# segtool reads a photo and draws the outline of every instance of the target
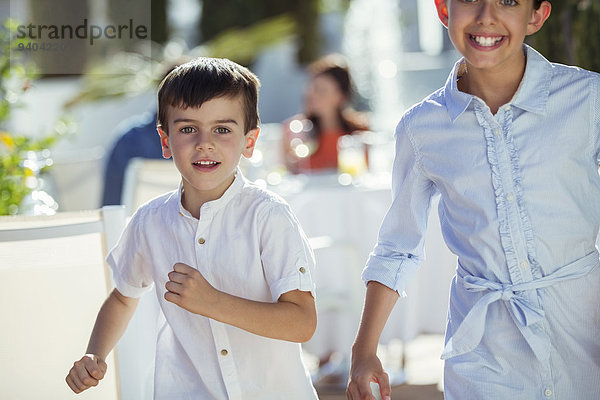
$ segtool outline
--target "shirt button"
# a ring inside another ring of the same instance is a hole
[[[199,238],[198,241],[198,243],[202,245],[203,244],[205,243],[205,239],[203,238]]]
[[[529,263],[526,261],[522,261],[521,264],[520,264],[523,269],[527,268],[529,267]]]
[[[224,356],[228,355],[228,351],[226,349],[222,349],[220,352],[222,356]]]
[[[508,194],[507,197],[506,197],[509,202],[513,202],[514,198],[513,194]]]
[[[303,267],[302,267],[298,270],[303,274],[307,273],[306,272],[306,269]]]
[[[501,132],[502,131],[498,128],[495,128],[494,130],[494,134],[497,136],[499,136]]]
[[[546,390],[545,388],[544,395],[547,397],[551,397],[553,393],[551,389],[549,388],[547,388]]]
[[[509,111],[511,108],[510,104],[509,106],[508,104],[505,108],[505,111]]]

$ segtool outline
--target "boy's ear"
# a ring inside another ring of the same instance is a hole
[[[527,35],[531,35],[541,29],[543,25],[550,15],[551,11],[551,4],[547,1],[543,1],[538,9],[534,9],[533,12],[532,17],[529,22],[527,30]]]
[[[448,27],[448,8],[447,10],[446,0],[435,0],[435,3],[439,19],[446,28]]]
[[[169,137],[160,126],[157,126],[157,130],[159,135],[162,149],[163,158],[168,159],[172,156],[171,149],[170,151],[169,144]]]
[[[249,131],[245,136],[246,141],[245,146],[242,152],[242,155],[247,158],[253,157],[252,156],[260,130],[258,126],[254,129]]]

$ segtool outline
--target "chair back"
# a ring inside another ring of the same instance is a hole
[[[181,177],[172,160],[156,159],[134,158],[129,163],[125,173],[121,203],[125,205],[127,215],[131,215],[138,207],[147,201],[155,197],[176,189],[181,181]]]
[[[106,297],[110,286],[109,274],[104,261],[108,248],[115,244],[125,223],[125,215],[123,206],[109,206],[99,210],[61,213],[51,216],[30,216],[0,217],[0,319],[2,327],[0,331],[0,397],[8,399],[98,399],[107,400],[119,398],[118,372],[115,351],[106,359],[109,366],[107,374],[99,386],[76,396],[67,386],[65,378],[74,361],[83,355],[99,309]]]

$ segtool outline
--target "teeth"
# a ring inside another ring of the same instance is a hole
[[[475,36],[471,35],[471,38],[476,41],[479,45],[487,47],[493,46],[502,40],[502,36],[497,37],[493,37]]]
[[[217,162],[215,161],[199,161],[194,163],[195,165],[206,166],[212,166],[217,164]]]

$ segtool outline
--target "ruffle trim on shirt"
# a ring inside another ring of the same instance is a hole
[[[514,247],[507,208],[506,199],[507,194],[503,184],[496,150],[494,133],[488,122],[484,120],[484,111],[479,103],[476,103],[475,108],[480,125],[485,127],[484,132],[487,148],[487,156],[490,166],[499,222],[499,232],[502,246],[507,259],[508,267],[512,276],[521,274],[517,253]],[[525,239],[528,258],[532,268],[533,277],[538,278],[542,276],[541,269],[536,259],[533,231],[528,213],[526,212],[523,197],[522,180],[519,168],[520,162],[518,153],[515,147],[511,130],[504,131],[504,127],[512,125],[512,111],[507,111],[504,115],[505,120],[502,125],[503,132],[506,136],[506,147],[510,160],[510,170],[514,191],[514,197],[518,207],[520,223],[520,229]]]
[[[521,172],[519,166],[521,165],[519,155],[515,146],[512,132],[509,128],[506,134],[506,143],[511,162],[511,169],[514,185],[516,201],[518,208],[521,225],[521,230],[525,238],[528,260],[530,264],[532,274],[534,279],[541,278],[543,275],[540,265],[537,261],[537,257],[535,249],[533,230],[529,215],[524,204]],[[513,114],[511,110],[504,113],[504,121],[503,126],[512,126],[512,120]]]

